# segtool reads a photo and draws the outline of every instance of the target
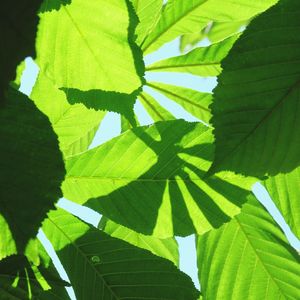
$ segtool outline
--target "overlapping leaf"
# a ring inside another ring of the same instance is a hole
[[[144,235],[136,232],[118,224],[104,217],[103,216],[98,227],[111,236],[125,241],[131,244],[140,248],[145,249],[151,252],[156,255],[167,259],[173,262],[177,267],[179,264],[179,257],[177,241],[173,238],[161,239],[156,237]]]
[[[170,300],[183,299],[190,300],[197,299],[198,293],[189,277],[178,270],[171,262],[153,255],[149,252],[133,246],[125,242],[111,237],[97,229],[89,226],[73,216],[62,210],[52,212],[43,225],[43,230],[53,245],[61,261],[64,266],[73,287],[78,300],[95,299],[166,299]]]
[[[140,45],[156,24],[160,17],[163,3],[163,0],[131,0],[132,3],[139,18],[140,23],[138,25],[136,29],[137,38],[136,42]]]
[[[233,219],[230,223],[226,224],[219,229],[198,237],[197,247],[199,276],[201,284],[203,299],[213,300],[266,299],[264,300],[283,299],[298,299],[300,294],[300,269],[299,265],[300,261],[299,256],[295,250],[289,245],[283,233],[265,209],[258,203],[256,199],[252,198],[244,206],[241,214]]]
[[[142,92],[138,97],[140,101],[153,120],[156,122],[158,121],[171,120],[175,119],[175,117],[168,111],[164,108],[151,96],[145,92]]]
[[[179,72],[202,76],[217,76],[221,71],[221,61],[224,59],[235,42],[238,36],[236,35],[233,37],[231,37],[219,43],[212,45],[208,47],[200,47],[193,50],[184,55],[168,58],[147,66],[146,70],[150,71]]]
[[[203,28],[201,32],[198,32],[182,35],[180,39],[180,51],[183,52],[193,49],[199,42],[206,38],[212,43],[216,43],[226,39],[227,38],[236,34],[246,25],[249,23],[249,19],[244,21],[230,22],[209,22],[205,28]]]
[[[214,0],[197,0],[191,1],[173,0],[169,0],[162,13],[160,20],[156,26],[146,39],[142,46],[143,51],[147,54],[158,49],[160,47],[165,43],[170,41],[183,34],[198,32],[205,27],[209,21],[225,22],[228,21],[239,21],[248,19],[265,10],[278,1],[276,0],[255,1],[249,0],[236,0],[232,1]]]
[[[300,136],[297,130],[300,126],[299,109],[300,60],[300,38],[298,32],[300,24],[300,2],[295,0],[282,0],[274,7],[254,20],[239,39],[222,64],[224,70],[218,79],[219,85],[214,91],[214,101],[212,107],[213,116],[212,121],[215,128],[216,144],[216,157],[210,172],[221,170],[230,170],[249,175],[261,176],[266,173],[273,175],[282,172],[286,173],[292,170],[300,164]]]
[[[106,143],[81,155],[68,159],[66,163],[67,175],[63,187],[64,198],[89,206],[114,221],[138,232],[164,238],[176,235],[188,235],[194,232],[203,233],[213,228],[219,227],[240,211],[240,207],[246,200],[247,190],[254,181],[229,174],[225,174],[207,179],[201,179],[210,166],[213,154],[212,137],[211,131],[199,123],[190,123],[180,120],[175,121],[159,122],[149,127],[140,127],[130,130]]]
[[[199,92],[194,90],[182,87],[165,84],[161,83],[153,82],[148,82],[147,85],[161,93],[182,106],[187,111],[199,119],[207,123],[209,123],[211,116],[209,106],[212,100],[212,94],[210,93]]]
[[[15,255],[8,257],[0,262],[0,295],[1,299],[11,300],[22,299],[48,299],[40,297],[41,295],[45,295],[50,292],[54,295],[56,290],[60,291],[60,295],[64,295],[63,291],[64,287],[67,283],[62,280],[57,276],[56,272],[50,273],[43,268],[38,269],[37,267],[31,264],[25,256],[21,255]],[[48,283],[43,276],[46,275]]]
[[[76,104],[72,105],[67,101],[66,96],[63,91],[60,91],[55,85],[52,80],[42,73],[40,73],[38,77],[32,92],[31,97],[39,109],[48,116],[54,130],[58,137],[61,150],[66,157],[80,153],[88,149],[88,147],[92,141],[101,121],[105,115],[105,112],[86,108],[83,104]]]
[[[53,131],[48,118],[38,110],[32,102],[24,95],[11,88],[5,105],[0,110],[0,118],[1,122],[0,133],[0,137],[1,141],[0,146],[1,163],[0,184],[0,213],[5,220],[2,219],[2,223],[6,222],[12,236],[15,240],[17,250],[22,254],[25,249],[27,242],[36,235],[39,227],[49,209],[53,207],[55,202],[61,195],[60,186],[65,174],[64,164],[58,146],[57,137]],[[10,245],[0,245],[4,252],[9,248],[9,254],[1,253],[1,257],[11,254],[12,248],[11,241],[6,238],[9,233],[7,228],[0,231],[0,243],[9,242]]]
[[[40,20],[37,42],[37,61],[42,70],[46,72],[58,87],[73,88],[83,91],[95,90],[110,91],[129,94],[138,89],[141,84],[141,79],[137,73],[143,72],[143,64],[137,48],[134,44],[134,31],[136,23],[132,6],[129,2],[122,0],[102,1],[96,0],[89,1],[73,0],[70,5],[61,7],[58,11],[44,12],[40,14]],[[49,1],[45,3],[47,7]]]
[[[264,181],[264,185],[268,191],[272,199],[276,205],[283,215],[286,221],[289,225],[297,237],[300,238],[300,181],[300,169],[299,167],[290,173],[284,174],[279,174],[273,177],[270,177]]]

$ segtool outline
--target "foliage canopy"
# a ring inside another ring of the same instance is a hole
[[[164,4],[162,0],[79,0],[25,1],[19,0],[10,3],[1,13],[1,37],[6,47],[1,50],[0,103],[1,172],[0,183],[0,299],[17,299],[66,300],[71,298],[64,288],[71,285],[78,300],[111,299],[221,300],[258,299],[300,299],[300,279],[299,254],[290,244],[278,224],[252,193],[252,185],[258,181],[263,184],[295,235],[300,239],[300,137],[299,133],[300,43],[300,4],[298,0],[231,0],[169,0]],[[173,72],[208,78],[218,77],[218,84],[212,93],[145,79],[148,72]],[[178,269],[179,255],[176,237],[192,235],[196,237],[197,264],[201,291],[197,290],[189,277]],[[108,111],[118,113],[121,121],[121,135],[91,149],[92,142]],[[56,205],[61,197],[100,213],[103,217],[96,228]],[[19,87],[26,56],[32,56],[40,70],[30,95],[21,94]],[[182,54],[145,65],[145,56],[178,38]],[[179,105],[199,121],[191,122],[176,118],[149,90],[158,92]],[[38,230],[46,235],[68,276],[68,281],[61,280],[48,247],[37,238]],[[134,106],[137,100],[153,120],[151,125],[141,126]]]

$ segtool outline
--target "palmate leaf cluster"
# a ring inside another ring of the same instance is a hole
[[[278,224],[252,193],[252,185],[257,182],[263,184],[295,235],[300,239],[300,136],[299,132],[300,82],[300,4],[298,0],[193,0],[169,0],[165,3],[161,0],[71,0],[33,1],[29,4],[19,0],[10,5],[1,14],[1,37],[6,47],[1,49],[0,106],[1,169],[0,182],[0,299],[23,299],[62,300],[71,299],[64,287],[72,286],[77,300],[108,299],[166,299],[170,300],[223,299],[300,299],[300,255],[290,244]],[[218,77],[218,84],[212,93],[164,83],[146,81],[147,72],[173,72],[208,78]],[[201,291],[197,290],[189,277],[179,270],[179,254],[175,236],[187,236],[192,234],[196,236],[197,265]],[[119,113],[122,134],[94,148],[89,147],[108,111]],[[90,225],[55,204],[62,197],[100,213],[103,217],[97,227]],[[32,56],[40,69],[31,93],[28,97],[18,90],[26,56]],[[179,37],[182,54],[145,65],[144,57]],[[144,90],[156,91],[179,105],[199,121],[189,122],[177,118],[151,94]],[[37,238],[38,229],[47,237],[67,274],[68,282],[61,279],[45,246]],[[148,126],[140,126],[134,107],[138,100],[154,122]],[[208,46],[199,46],[205,40]]]

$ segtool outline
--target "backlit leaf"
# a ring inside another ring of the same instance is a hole
[[[212,231],[207,234],[198,237],[197,248],[198,259],[199,277],[201,284],[203,299],[214,300],[257,299],[273,300],[274,299],[297,299],[300,294],[300,280],[299,255],[288,243],[283,233],[265,209],[260,205],[256,199],[252,198],[245,205],[242,210],[241,214],[234,218],[230,223],[226,224],[217,230]]]
[[[254,1],[250,0],[233,0],[229,1],[219,0],[195,0],[191,1],[173,0],[169,0],[162,13],[162,16],[150,35],[146,39],[142,46],[143,51],[147,54],[156,50],[161,47],[164,43],[168,42],[183,34],[198,32],[206,26],[209,21],[221,22],[246,20],[265,10],[269,7],[277,2],[277,0]]]
[[[207,179],[202,179],[211,164],[213,154],[212,135],[211,130],[199,123],[189,123],[182,120],[155,123],[149,127],[139,127],[128,131],[106,143],[87,152],[67,160],[66,165],[68,172],[62,188],[65,198],[90,207],[117,223],[144,234],[165,238],[177,235],[185,236],[195,232],[202,233],[220,226],[225,222],[229,221],[231,217],[239,213],[241,205],[246,201],[246,197],[253,181],[227,173]]]

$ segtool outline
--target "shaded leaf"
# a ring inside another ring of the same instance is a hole
[[[118,113],[124,116],[129,122],[132,126],[136,126],[136,122],[134,112],[134,106],[137,96],[141,89],[135,90],[132,94],[128,94],[115,92],[110,92],[98,90],[91,90],[84,92],[77,89],[69,89],[61,88],[65,93],[68,100],[71,105],[83,103],[87,108],[96,110],[109,111]]]
[[[25,256],[21,255],[14,255],[6,258],[0,262],[0,295],[1,299],[13,300],[20,299],[44,299],[39,297],[39,295],[44,293],[45,286],[41,285],[41,280],[45,280],[42,275],[41,270],[46,276],[47,280],[50,285],[51,286],[47,285],[46,289],[55,288],[62,289],[67,283],[62,280],[58,277],[56,273],[51,273],[43,268],[41,267],[37,268],[30,263]]]
[[[17,249],[21,254],[25,249],[27,242],[36,235],[39,227],[47,212],[61,196],[60,186],[65,174],[64,164],[58,146],[57,136],[54,134],[49,121],[46,116],[42,114],[26,96],[11,88],[6,103],[0,110],[0,118],[1,122],[0,133],[1,144],[0,145],[1,164],[0,183],[0,212],[6,221],[16,244]],[[6,231],[1,231],[1,244],[4,239],[2,236]]]
[[[202,233],[221,225],[239,212],[253,181],[227,173],[203,180],[203,176],[210,166],[213,157],[212,132],[200,123],[189,123],[181,120],[154,123],[154,125],[132,129],[100,146],[66,161],[67,175],[62,187],[64,198],[89,206],[115,222],[141,233],[164,238],[176,235],[188,235],[195,232]]]
[[[230,223],[226,224],[219,229],[198,237],[197,247],[199,276],[201,284],[203,299],[221,300],[250,299],[264,299],[268,300],[279,299],[298,299],[300,294],[300,269],[299,265],[300,261],[299,256],[295,250],[289,245],[283,233],[265,209],[260,205],[256,199],[251,197],[242,210],[241,214],[234,218]]]
[[[64,266],[73,287],[78,300],[95,299],[127,299],[164,299],[168,300],[185,299],[190,300],[197,299],[198,293],[189,277],[180,271],[170,262],[154,255],[147,251],[140,249],[120,240],[113,238],[97,229],[89,226],[73,216],[62,210],[58,210],[50,213],[48,218],[43,225],[43,230],[53,245],[61,261]]]
[[[14,80],[16,73],[16,69],[19,63],[27,56],[35,56],[35,43],[36,27],[38,22],[37,11],[41,1],[39,0],[33,0],[29,2],[24,0],[18,0],[16,1],[7,1],[1,10],[0,15],[0,28],[2,44],[3,45],[0,56],[1,75],[0,76],[0,102],[5,102],[5,92],[8,88],[8,85],[10,81]]]
[[[216,147],[216,157],[210,173],[216,172],[220,170],[229,170],[248,175],[259,176],[266,174],[274,175],[281,172],[289,172],[300,164],[300,136],[297,130],[300,126],[299,109],[300,57],[300,37],[298,31],[300,24],[300,2],[295,0],[284,0],[254,20],[246,29],[222,64],[224,70],[218,79],[218,85],[214,92],[214,100],[212,106],[212,123],[215,127]]]

